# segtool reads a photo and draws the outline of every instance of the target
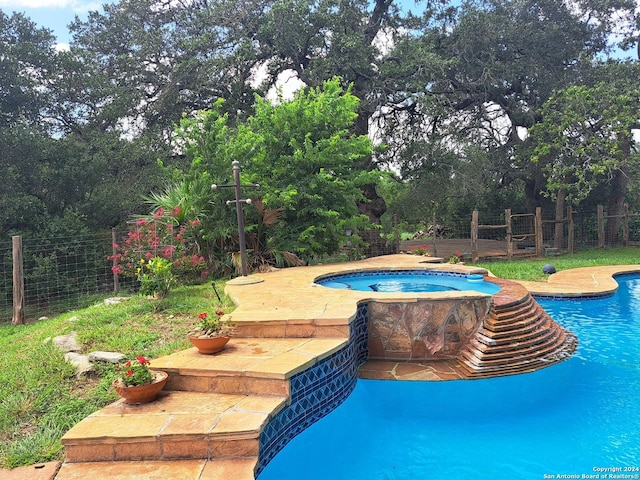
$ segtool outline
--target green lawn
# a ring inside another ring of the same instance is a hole
[[[517,280],[544,281],[549,277],[542,272],[542,267],[546,264],[553,264],[558,271],[581,267],[613,265],[640,264],[640,249],[632,247],[619,247],[604,250],[592,249],[569,255],[549,256],[542,259],[532,259],[509,261],[498,261],[482,262],[477,265],[489,270],[498,277]]]
[[[154,358],[190,347],[185,333],[197,322],[197,313],[219,309],[229,311],[233,308],[229,299],[224,297],[221,304],[210,285],[177,288],[162,302],[135,296],[123,304],[107,306],[102,301],[90,307],[22,326],[0,325],[0,442],[0,469],[64,458],[59,439],[69,428],[86,416],[117,398],[110,386],[115,374],[114,366],[104,366],[92,375],[76,378],[72,369],[63,359],[63,354],[53,346],[50,338],[76,330],[84,353],[99,350],[120,352],[132,357],[139,354]],[[499,277],[526,280],[545,280],[541,267],[548,262],[554,264],[558,270],[587,266],[640,263],[640,250],[632,248],[618,248],[605,250],[591,250],[571,255],[548,257],[543,259],[490,262],[479,264]],[[223,292],[224,282],[217,282],[217,292]]]
[[[115,351],[132,358],[139,354],[154,358],[190,347],[186,334],[189,329],[198,323],[198,313],[205,311],[212,313],[217,309],[229,311],[233,308],[229,299],[224,296],[222,305],[210,285],[176,288],[166,299],[159,301],[136,296],[119,305],[106,305],[101,301],[93,306],[29,324],[18,326],[7,324],[0,325],[0,436],[0,468],[8,468],[64,458],[60,437],[80,420],[103,406],[116,400],[117,396],[110,386],[115,376],[115,366],[104,366],[92,374],[77,379],[72,367],[64,361],[64,354],[53,345],[51,338],[75,331],[84,354],[94,351]],[[216,286],[218,292],[223,292],[224,284],[219,281]]]

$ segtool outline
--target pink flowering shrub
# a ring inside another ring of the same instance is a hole
[[[139,279],[141,264],[148,264],[153,258],[161,258],[170,262],[172,274],[184,281],[194,281],[207,275],[205,258],[200,254],[199,235],[199,220],[190,220],[180,225],[175,219],[181,213],[178,206],[167,213],[164,208],[159,208],[151,218],[138,218],[135,223],[131,225],[124,241],[113,245],[116,254],[107,257],[114,262],[112,271],[122,276]]]

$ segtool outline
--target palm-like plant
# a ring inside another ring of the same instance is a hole
[[[253,270],[263,270],[273,267],[302,266],[305,262],[294,253],[284,249],[285,239],[281,229],[277,228],[283,212],[283,208],[267,208],[261,198],[252,201],[257,217],[257,223],[248,227],[245,239],[248,251],[248,260],[249,268]],[[240,268],[240,254],[234,254],[233,259],[235,267]]]

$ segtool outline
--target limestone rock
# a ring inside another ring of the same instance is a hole
[[[86,373],[93,371],[93,366],[89,360],[88,356],[76,353],[77,352],[69,352],[64,355],[65,360],[76,368],[76,376],[80,376]]]
[[[106,362],[116,364],[120,363],[125,357],[125,355],[121,353],[115,352],[97,351],[89,353],[88,358],[90,362],[97,362],[95,361]]]
[[[105,305],[112,305],[119,304],[130,299],[130,297],[112,297],[104,300]]]
[[[61,350],[67,352],[76,352],[81,350],[81,348],[77,341],[77,332],[74,331],[68,334],[58,336],[53,339],[54,344]]]

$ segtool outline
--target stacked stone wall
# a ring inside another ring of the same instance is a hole
[[[489,313],[491,305],[491,297],[483,298],[435,300],[429,300],[410,302],[386,302],[370,301],[369,306],[369,337],[368,341],[369,359],[380,359],[416,361],[457,358],[462,349],[473,339]]]

